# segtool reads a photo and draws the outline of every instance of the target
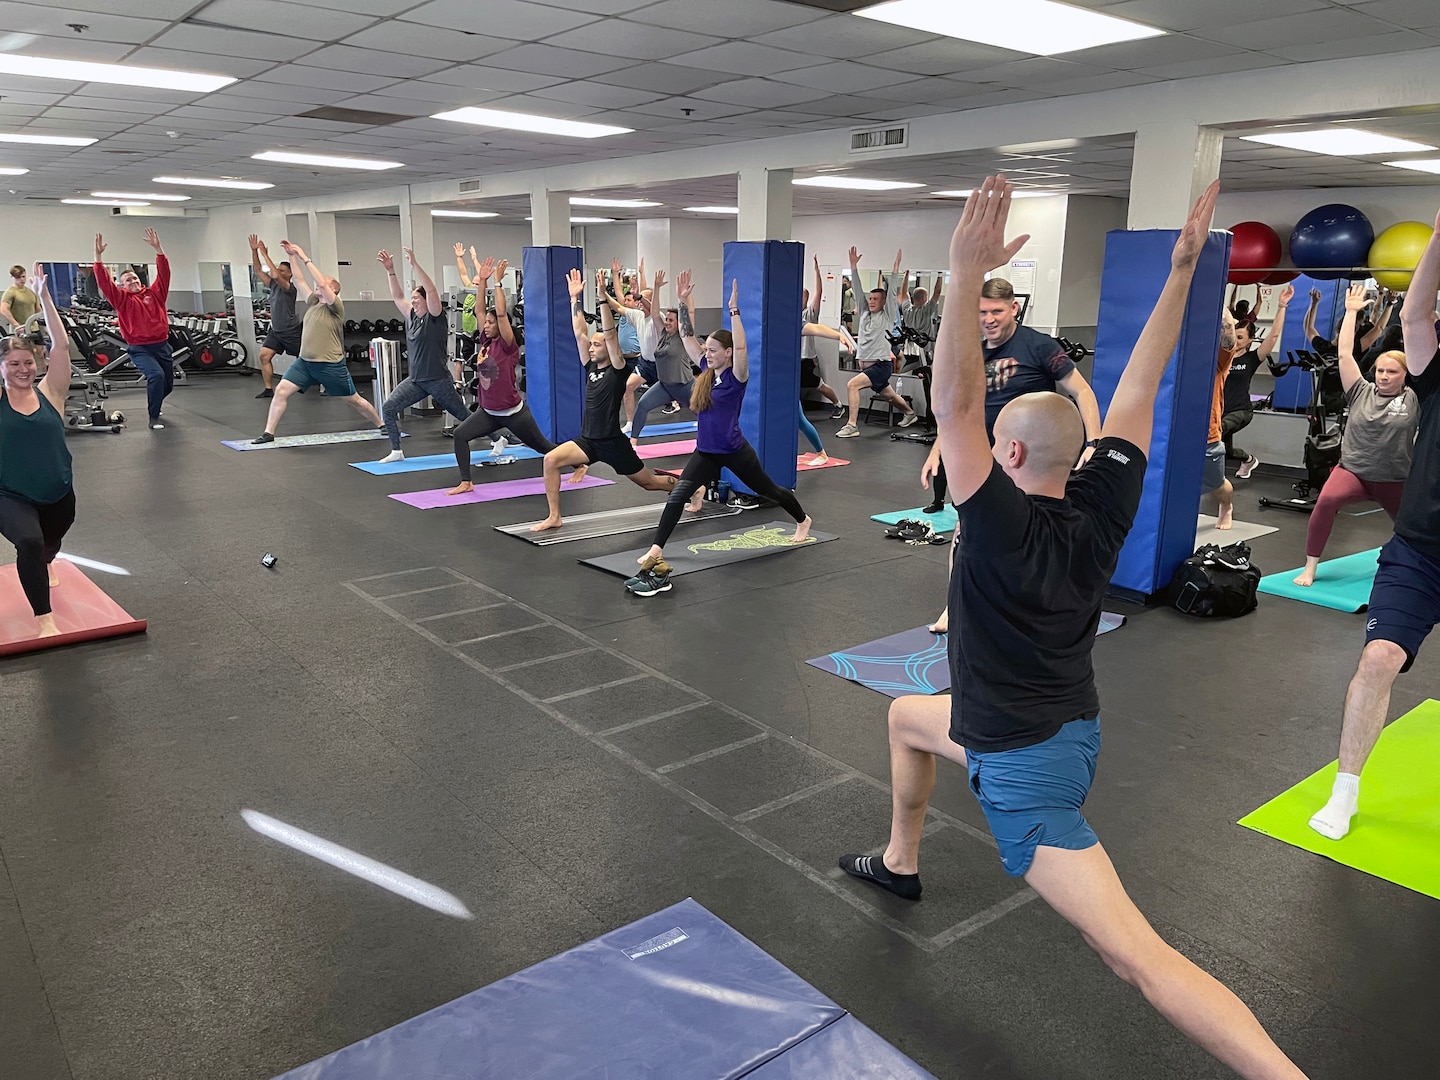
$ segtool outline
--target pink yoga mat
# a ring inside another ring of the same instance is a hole
[[[849,460],[836,458],[832,456],[824,463],[817,465],[810,465],[806,463],[816,455],[812,454],[802,454],[797,456],[797,470],[802,471],[814,471],[819,469],[841,467],[850,464]]]
[[[643,444],[635,448],[638,455],[642,460],[648,460],[667,457],[693,454],[696,448],[696,440],[680,440],[675,441],[651,444]]]
[[[423,510],[503,500],[528,495],[543,495],[545,490],[543,476],[476,485],[472,492],[454,496],[447,495],[448,487],[414,492],[390,494],[390,498]],[[570,483],[568,477],[562,482],[561,492],[612,485],[614,481],[588,475],[578,483]]]

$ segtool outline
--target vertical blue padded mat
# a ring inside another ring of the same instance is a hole
[[[740,281],[739,304],[746,332],[750,381],[741,414],[741,431],[754,448],[767,474],[781,487],[795,488],[797,477],[800,332],[802,328],[800,305],[804,267],[804,244],[769,240],[724,243],[722,301],[726,309],[725,326],[730,327],[728,307],[732,281]],[[744,492],[749,490],[727,471],[725,475]]]
[[[1163,588],[1193,549],[1219,344],[1220,323],[1231,240],[1229,232],[1212,230],[1201,252],[1175,352],[1159,386],[1144,489],[1136,519],[1119,559],[1111,586],[1148,596]],[[1177,230],[1116,230],[1107,234],[1092,385],[1104,416],[1125,366],[1168,276]]]
[[[1310,340],[1305,337],[1303,329],[1304,316],[1309,306],[1309,293],[1312,288],[1320,289],[1321,295],[1315,319],[1316,332],[1323,337],[1332,337],[1332,331],[1338,332],[1338,322],[1344,313],[1341,289],[1349,285],[1348,281],[1320,280],[1302,274],[1290,283],[1296,291],[1288,309],[1281,341],[1271,358],[1276,364],[1288,361],[1288,353],[1298,349],[1313,350]],[[1312,373],[1296,368],[1277,379],[1272,399],[1275,409],[1302,412],[1310,405],[1313,386]]]
[[[522,255],[525,326],[525,396],[540,429],[556,444],[576,438],[580,431],[585,399],[585,378],[572,326],[572,311],[567,282],[568,272],[583,267],[583,254],[580,248],[566,246],[526,247]]]

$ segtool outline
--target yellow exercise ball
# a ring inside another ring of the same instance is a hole
[[[1414,268],[1434,232],[1432,226],[1418,221],[1404,221],[1391,226],[1377,236],[1368,253],[1368,266],[1375,268],[1390,268],[1376,271],[1373,275],[1380,286],[1398,291],[1407,289],[1411,282]]]

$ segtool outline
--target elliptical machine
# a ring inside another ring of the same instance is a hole
[[[1295,350],[1288,353],[1288,361],[1274,369],[1277,377],[1296,367],[1311,374],[1312,392],[1307,412],[1308,428],[1303,454],[1306,477],[1292,484],[1296,498],[1277,500],[1262,496],[1258,499],[1259,507],[1283,509],[1306,514],[1313,512],[1320,491],[1340,459],[1345,420],[1343,391],[1336,391],[1340,384],[1338,359],[1321,356],[1307,350]]]

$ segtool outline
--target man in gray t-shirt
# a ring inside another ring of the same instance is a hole
[[[856,356],[861,371],[847,382],[848,421],[836,434],[837,439],[859,437],[858,420],[861,392],[866,389],[900,409],[903,415],[898,426],[907,428],[919,419],[911,406],[889,385],[893,370],[893,357],[888,335],[896,327],[901,306],[908,303],[909,297],[905,276],[900,275],[901,251],[897,251],[893,268],[888,282],[883,276],[877,286],[866,294],[866,309],[859,313]],[[852,288],[858,288],[860,280],[859,263],[861,256],[853,245],[849,250]]]
[[[906,357],[918,357],[921,364],[930,364],[937,323],[940,313],[940,302],[943,285],[943,274],[937,273],[934,278],[933,291],[928,292],[923,288],[916,288],[911,294],[909,302],[901,307],[901,322],[904,327],[921,334],[930,340],[930,344],[922,345],[906,341],[903,346]]]
[[[248,238],[252,255],[252,268],[257,279],[267,288],[270,319],[270,328],[262,341],[259,360],[264,387],[256,398],[269,398],[273,396],[274,378],[273,357],[282,353],[294,356],[300,356],[300,328],[296,314],[298,292],[293,280],[291,263],[287,261],[272,262],[265,243],[252,233]]]

